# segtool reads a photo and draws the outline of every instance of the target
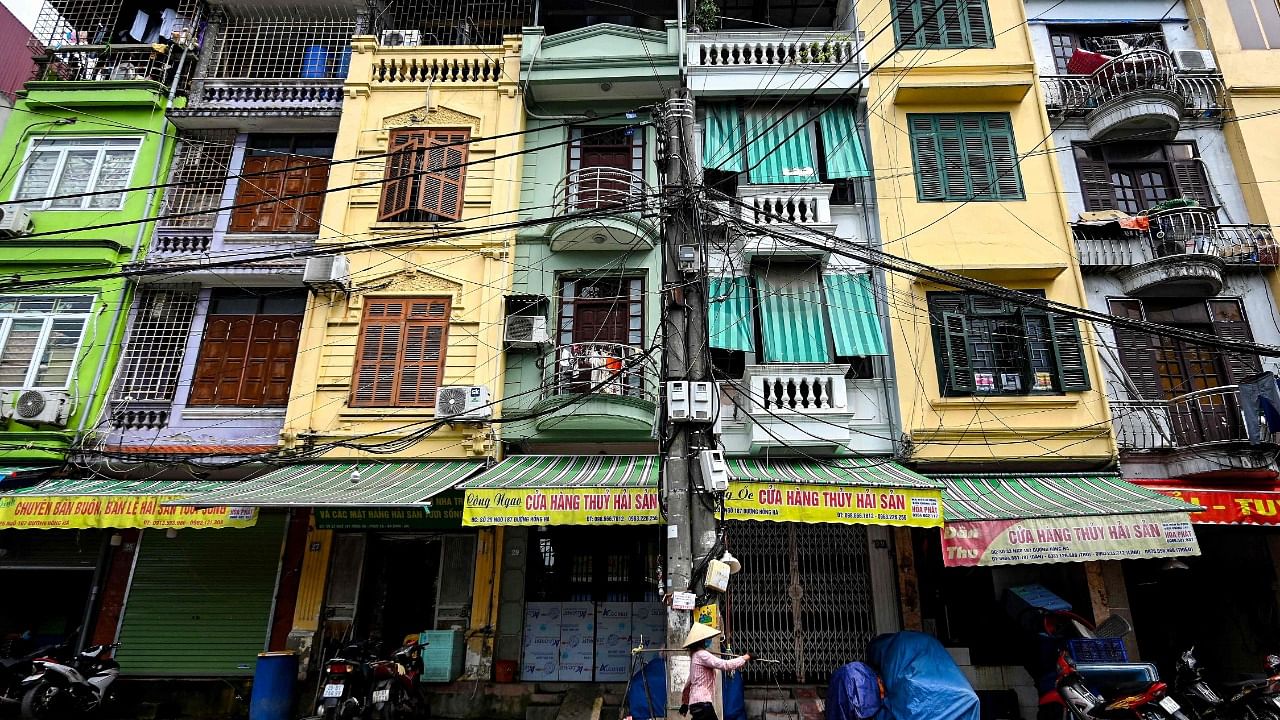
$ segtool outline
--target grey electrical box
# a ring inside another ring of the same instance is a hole
[[[722,451],[718,450],[701,450],[699,454],[702,490],[706,492],[723,492],[729,489],[729,472]]]
[[[672,381],[667,383],[667,406],[669,419],[674,422],[690,422],[711,423],[715,421],[717,416],[718,395],[715,383],[709,382]]]

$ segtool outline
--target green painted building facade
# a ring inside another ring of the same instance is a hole
[[[125,189],[165,182],[175,146],[165,113],[171,102],[169,86],[150,80],[50,80],[32,81],[18,97],[0,144],[11,155],[0,178],[0,199],[8,216],[0,247],[0,390],[5,391],[0,440],[0,466],[35,466],[60,463],[79,438],[91,436],[98,427],[120,352],[131,299],[131,283],[118,274],[126,265],[145,256],[153,224],[138,222],[159,212],[160,192]],[[23,421],[42,401],[46,408],[39,422]],[[16,407],[19,397],[27,397],[27,408]]]

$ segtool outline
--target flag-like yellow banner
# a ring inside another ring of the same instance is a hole
[[[782,484],[735,482],[727,492],[725,502],[725,519],[789,522],[868,524],[920,527],[940,527],[942,523],[941,489],[876,488],[824,485]]]
[[[513,489],[466,489],[463,526],[638,524],[657,524],[662,522],[656,488],[517,488]]]
[[[218,507],[200,508],[185,506],[164,506],[165,501],[181,500],[184,496],[66,496],[13,495],[0,497],[0,529],[80,529],[103,528],[251,528],[257,521],[257,509],[241,507]]]

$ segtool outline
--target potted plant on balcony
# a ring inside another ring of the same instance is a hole
[[[693,32],[710,31],[719,29],[721,5],[715,0],[698,0],[693,16],[694,26],[689,29]]]

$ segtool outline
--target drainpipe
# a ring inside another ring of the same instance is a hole
[[[108,348],[104,346],[99,358],[88,400],[77,424],[76,435],[77,442],[83,438],[89,415],[97,398],[99,397],[106,363],[109,353]],[[165,155],[163,138],[156,152],[151,173],[150,186],[144,205],[144,217],[149,216],[154,205],[161,165]],[[178,85],[189,50],[185,45],[163,107],[164,112],[171,106],[176,95]],[[129,263],[133,265],[138,259],[148,223],[143,222],[138,224],[138,229],[131,253]],[[121,301],[117,304],[109,326],[109,335],[118,326],[125,311],[124,292]],[[167,137],[169,124],[166,118],[163,137]]]

